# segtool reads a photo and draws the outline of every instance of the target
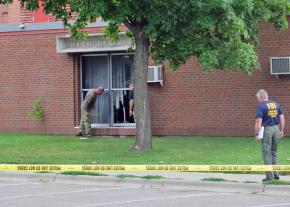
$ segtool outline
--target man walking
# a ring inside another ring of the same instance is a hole
[[[284,137],[284,133],[285,121],[283,113],[280,104],[274,101],[268,100],[268,94],[264,89],[260,89],[256,94],[259,104],[256,108],[255,134],[256,140],[260,140],[259,137],[259,132],[262,126],[264,127],[264,132],[262,140],[262,152],[263,160],[265,165],[277,165],[277,151],[278,139]],[[266,178],[262,180],[264,182],[275,179],[279,179],[279,172],[266,172]]]
[[[91,111],[94,107],[96,101],[97,95],[101,95],[104,91],[104,89],[103,87],[99,87],[97,88],[91,89],[86,95],[81,105],[81,118],[79,128],[77,134],[77,136],[83,136],[90,137],[91,135]]]

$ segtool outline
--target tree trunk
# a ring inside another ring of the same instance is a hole
[[[135,85],[134,92],[135,90],[134,97],[134,111],[136,126],[136,140],[134,145],[132,148],[133,151],[140,151],[147,150],[152,148],[152,141],[151,122],[151,118],[149,105],[147,83],[147,71],[148,67],[149,47],[149,38],[145,37],[142,30],[136,31],[135,29],[134,33],[136,46],[134,60],[134,87]]]

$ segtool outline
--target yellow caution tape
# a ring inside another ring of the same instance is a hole
[[[290,172],[290,165],[45,165],[13,164],[0,164],[0,171],[29,171],[33,172],[40,171],[67,172],[65,171],[148,171],[171,172],[254,172],[277,171]]]

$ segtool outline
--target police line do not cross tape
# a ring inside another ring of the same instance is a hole
[[[110,171],[143,171],[172,172],[260,172],[271,171],[290,172],[290,165],[41,165],[19,164],[0,164],[0,171],[29,171],[34,172],[41,171],[62,172],[75,171],[75,172],[82,171],[87,172]]]

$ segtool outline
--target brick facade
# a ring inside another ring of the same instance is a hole
[[[220,71],[216,71],[206,75],[202,73],[201,67],[194,58],[190,60],[176,72],[165,69],[164,78],[164,87],[154,83],[149,83],[149,93],[153,133],[155,135],[174,135],[249,136],[253,135],[256,100],[255,95],[258,89],[263,88],[269,92],[270,98],[280,102],[285,112],[286,122],[290,114],[290,76],[284,75],[278,79],[270,74],[270,64],[269,60],[271,56],[290,56],[290,29],[280,32],[274,31],[271,25],[262,24],[260,32],[261,44],[257,51],[262,68],[250,76],[235,71],[226,73]],[[74,134],[74,127],[78,124],[79,114],[80,66],[79,62],[80,54],[56,54],[56,35],[64,35],[63,31],[35,32],[0,33],[0,44],[6,49],[0,49],[0,132],[20,132],[39,133],[46,132],[50,134]],[[45,123],[40,122],[28,117],[27,113],[31,110],[31,102],[40,96],[45,113]],[[95,129],[95,134],[108,135],[131,135],[135,133],[133,129],[112,128],[106,129]],[[290,127],[286,124],[286,136],[290,131]]]
[[[20,23],[26,24],[24,23],[30,23],[34,22],[33,12],[28,10],[25,10],[27,9],[21,7],[20,10],[20,21],[19,19]]]
[[[18,24],[22,23],[23,24],[27,23],[40,22],[53,22],[58,20],[55,17],[50,14],[46,15],[43,11],[42,1],[39,2],[39,9],[36,11],[30,11],[20,6],[20,2],[18,1],[13,1],[12,4],[6,5],[0,5],[0,24]],[[75,19],[77,15],[75,13],[72,14],[72,19]],[[70,6],[68,5],[66,9],[70,11]]]
[[[1,43],[6,49],[0,51],[0,79],[1,89],[0,98],[1,102],[0,107],[1,111],[0,120],[1,124],[0,131],[20,131],[25,132],[40,133],[45,131],[50,134],[72,134],[74,131],[73,127],[75,118],[74,110],[75,96],[75,75],[76,66],[73,55],[61,55],[56,53],[55,47],[55,42],[56,34],[30,34],[26,35],[18,35],[0,36]],[[40,98],[45,112],[45,122],[43,123],[28,117],[27,114],[32,109],[31,104],[36,98]]]
[[[283,75],[278,79],[274,76],[270,76],[270,57],[285,56],[290,56],[290,29],[280,32],[276,32],[271,25],[266,24],[262,24],[260,28],[260,46],[257,51],[262,70],[256,70],[252,76],[245,75],[241,72],[223,72],[217,71],[207,74],[203,74],[200,66],[195,59],[189,61],[177,72],[169,71],[165,71],[164,84],[163,88],[158,85],[149,88],[150,92],[150,105],[152,112],[152,125],[154,134],[163,135],[209,135],[214,136],[219,135],[230,136],[253,135],[253,130],[255,117],[256,93],[259,89],[263,88],[267,90],[271,99],[279,101],[283,107],[286,119],[287,120],[290,114],[290,75]],[[286,134],[290,133],[290,127],[286,125]]]
[[[0,5],[0,24],[7,24],[26,23],[30,23],[34,22],[33,13],[33,12],[27,10],[21,7],[19,1],[13,1],[12,4],[4,5]]]
[[[0,5],[0,24],[15,23],[19,23],[20,21],[20,3],[18,1],[14,1],[12,4],[8,5]]]

